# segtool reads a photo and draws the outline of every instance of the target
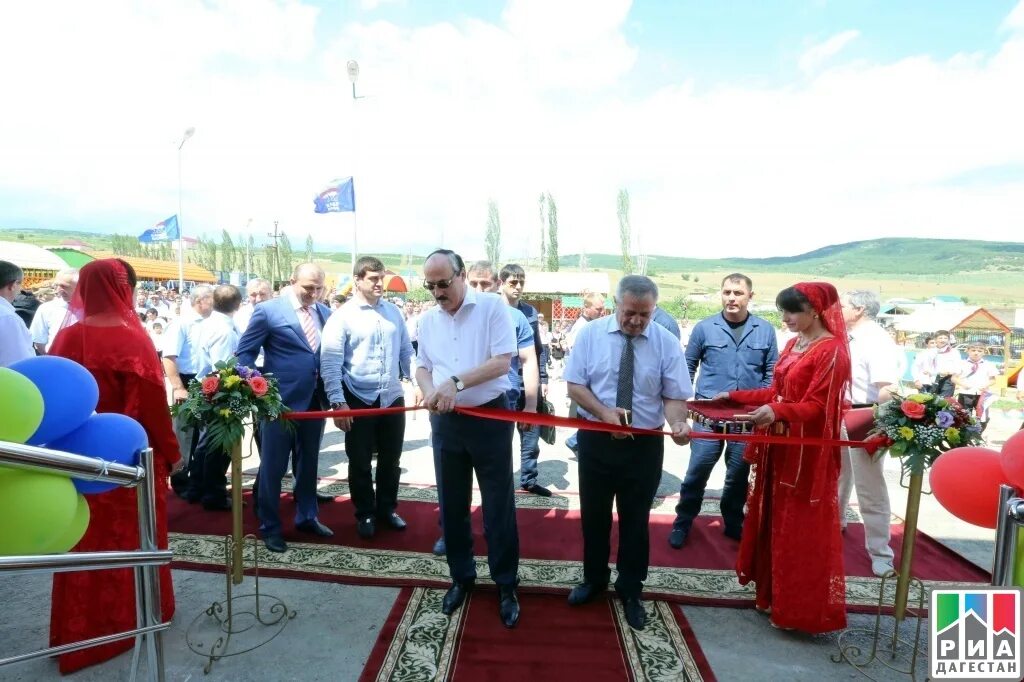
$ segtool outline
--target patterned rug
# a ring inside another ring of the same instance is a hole
[[[521,596],[522,615],[518,627],[509,631],[498,622],[496,592],[480,589],[471,594],[466,603],[449,618],[440,612],[444,589],[403,588],[365,666],[360,682],[389,682],[394,680],[471,681],[486,679],[490,682],[586,679],[590,682],[629,680],[644,681],[699,681],[716,679],[680,609],[664,602],[646,601],[647,622],[643,631],[634,631],[626,623],[619,600],[600,599],[581,607],[569,607],[563,596],[527,594]]]
[[[321,519],[337,533],[327,541],[313,541],[307,536],[288,536],[289,550],[282,554],[269,553],[258,543],[260,570],[267,575],[356,584],[433,587],[447,587],[450,578],[445,560],[429,552],[438,534],[435,488],[402,487],[400,510],[410,525],[403,533],[383,530],[370,542],[355,535],[352,504],[344,498],[321,507]],[[680,603],[752,607],[754,593],[750,586],[739,586],[733,568],[737,543],[722,536],[717,500],[707,499],[686,547],[681,551],[670,550],[665,541],[673,516],[674,499],[656,501],[651,524],[651,566],[645,586],[645,596]],[[565,593],[583,579],[577,497],[569,495],[546,498],[526,494],[516,495],[522,552],[519,571],[523,591],[533,593]],[[216,570],[223,566],[223,535],[230,531],[230,514],[205,512],[174,497],[169,502],[170,545],[175,554],[177,568]],[[914,572],[923,579],[926,589],[952,589],[988,582],[988,574],[921,533],[916,542]],[[852,610],[868,610],[877,605],[880,580],[872,576],[863,547],[863,529],[853,516],[846,534],[847,601]],[[347,482],[329,482],[320,489],[343,498],[348,495]],[[484,553],[478,508],[473,512],[478,556]],[[486,558],[477,556],[479,583],[487,584]],[[256,532],[250,501],[244,517],[247,532]],[[292,510],[288,495],[282,499],[282,517],[288,519]],[[893,546],[899,547],[903,526],[893,525]],[[245,547],[246,561],[253,561],[253,546]]]

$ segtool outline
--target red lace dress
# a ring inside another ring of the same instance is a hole
[[[134,629],[136,625],[133,568],[81,572],[58,573],[53,576],[50,643],[54,646]],[[164,550],[168,547],[166,499],[170,466],[180,457],[168,410],[164,388],[136,372],[128,370],[131,358],[125,358],[118,368],[98,369],[87,365],[99,385],[98,413],[111,412],[127,415],[139,421],[147,432],[157,468],[156,485],[157,545]],[[139,548],[138,519],[136,491],[132,488],[118,488],[106,493],[86,496],[90,507],[91,519],[87,533],[72,551],[134,550]],[[134,647],[134,638],[59,656],[60,673],[66,674],[109,659]],[[75,350],[83,345],[77,337],[83,333],[85,325],[74,325],[61,331],[52,352],[82,363]],[[165,622],[174,615],[174,596],[169,566],[160,570],[161,617]],[[120,347],[145,341],[144,352],[153,353],[150,341],[135,330],[118,329],[110,332],[118,334]]]
[[[749,448],[746,456],[754,473],[736,569],[741,584],[756,582],[756,607],[763,610],[771,609],[771,620],[776,626],[812,633],[828,632],[846,627],[844,575],[837,500],[840,459],[840,448],[790,445],[759,445]],[[730,398],[745,404],[770,404],[778,421],[787,422],[791,436],[837,438],[846,382],[850,372],[848,357],[841,352],[840,340],[830,337],[814,342],[804,353],[793,352],[795,338],[787,344],[775,367],[773,383],[769,389],[730,391]]]

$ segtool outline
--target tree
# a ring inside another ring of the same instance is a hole
[[[225,272],[230,272],[235,270],[237,265],[237,253],[232,239],[227,230],[222,230],[222,236],[220,254],[220,269]]]
[[[494,267],[500,267],[501,233],[500,217],[497,204],[493,199],[488,201],[488,213],[485,237],[485,249],[487,259],[492,263]]]
[[[217,269],[217,254],[218,248],[216,243],[204,237],[199,238],[193,251],[193,260],[198,266],[212,271]]]
[[[617,199],[617,212],[620,229],[620,244],[622,256],[622,266],[624,275],[629,275],[633,273],[633,262],[630,254],[631,240],[631,231],[629,218],[630,202],[628,191],[624,188],[619,191]]]
[[[549,234],[547,258],[547,271],[556,272],[559,270],[558,239],[558,227],[557,206],[552,196],[549,191],[546,195],[547,203],[548,230]]]
[[[257,269],[256,262],[257,252],[253,235],[249,234],[247,238],[247,254],[248,258],[246,263],[247,277],[251,277],[253,270]],[[269,270],[265,270],[262,272],[269,272]]]
[[[290,279],[293,266],[293,261],[294,257],[289,238],[286,234],[281,233],[278,243],[278,266],[277,279],[282,281]]]
[[[314,257],[314,242],[311,234],[308,234],[306,239],[305,246],[305,262],[312,262]]]
[[[540,238],[540,260],[541,268],[545,270],[547,269],[546,227],[547,223],[546,216],[546,196],[542,192],[539,197]]]

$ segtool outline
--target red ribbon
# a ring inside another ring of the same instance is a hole
[[[503,409],[456,406],[453,412],[463,415],[509,422],[524,423],[540,426],[552,426],[611,433],[634,435],[671,436],[671,431],[638,428],[588,420],[579,418],[560,417],[555,415],[523,412]],[[872,454],[887,443],[885,436],[878,436],[862,441],[774,435],[761,432],[742,434],[691,431],[690,440],[710,440],[787,445],[800,445],[821,447],[840,446],[862,448]],[[376,416],[427,409],[423,406],[395,407],[299,412],[288,412],[281,416],[285,419],[295,420]]]

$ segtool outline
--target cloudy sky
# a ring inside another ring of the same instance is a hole
[[[561,252],[618,252],[616,192],[627,187],[640,248],[650,253],[706,257],[794,254],[828,244],[886,235],[1019,240],[1024,230],[1024,1],[804,1],[518,0],[496,2],[444,0],[198,1],[4,2],[0,20],[0,228],[44,227],[137,233],[178,211],[178,147],[187,126],[197,131],[182,149],[183,227],[187,235],[253,232],[261,242],[276,219],[297,245],[310,233],[320,245],[350,246],[352,215],[314,215],[312,197],[332,177],[355,175],[360,252],[423,253],[443,243],[471,257],[482,256],[488,199],[497,200],[504,225],[503,256],[521,258],[539,251],[538,195],[550,191],[559,206]],[[351,58],[362,67],[354,102],[344,66]]]

